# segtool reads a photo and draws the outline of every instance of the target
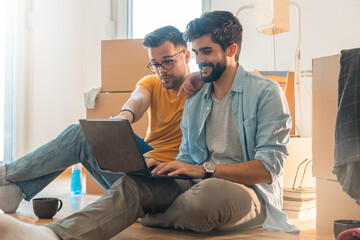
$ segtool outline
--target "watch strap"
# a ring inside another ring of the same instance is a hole
[[[204,179],[209,178],[213,175],[213,172],[205,172],[205,176]]]

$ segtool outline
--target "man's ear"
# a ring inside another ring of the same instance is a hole
[[[185,53],[186,64],[188,64],[189,63],[191,58],[191,54],[190,54],[189,50],[186,49],[184,55]]]
[[[236,54],[237,50],[238,47],[236,43],[234,43],[227,48],[227,53],[228,57],[232,57]]]

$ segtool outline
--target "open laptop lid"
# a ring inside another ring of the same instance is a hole
[[[134,133],[128,120],[118,119],[80,119],[80,124],[83,130],[97,162],[99,166],[102,170],[114,172],[133,173],[139,172],[143,175],[150,175],[150,173],[137,143]]]
[[[152,174],[147,166],[142,154],[152,148],[145,142],[134,134],[130,124],[128,120],[112,119],[80,119],[79,121],[97,162],[101,170],[113,172],[121,172],[123,173],[140,175],[158,178],[187,179],[192,179],[194,178],[184,175],[179,175],[173,176]]]

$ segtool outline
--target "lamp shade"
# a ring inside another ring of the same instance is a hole
[[[256,0],[255,3],[256,28],[257,32],[263,33],[271,35],[289,31],[290,27],[289,20],[289,0]]]

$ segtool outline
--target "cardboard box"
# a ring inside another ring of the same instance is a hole
[[[314,161],[313,166],[313,172],[314,176],[319,178],[336,180],[336,176],[332,172],[334,164],[335,131],[335,126],[338,102],[338,81],[340,65],[340,54],[331,56],[313,59],[313,84],[312,88],[313,94],[313,157]]]
[[[312,160],[312,138],[307,138],[291,137],[288,147],[289,156],[284,165],[284,177],[283,184],[284,188],[292,188],[294,181],[297,169],[300,163],[307,159]],[[314,176],[313,178],[311,167],[312,169],[312,163],[309,163],[306,169],[302,184],[300,185],[303,187],[316,187],[316,180]],[[306,162],[300,166],[295,185],[297,188],[301,182],[306,165]]]
[[[89,172],[85,170],[84,173],[85,171],[86,193],[89,194],[101,195],[105,193],[105,191],[95,180],[90,174]]]
[[[316,206],[317,210],[316,223],[316,228],[320,230],[332,231],[333,227],[333,221],[337,219],[360,220],[360,206],[356,204],[355,200],[349,197],[346,193],[342,191],[341,185],[336,181],[317,178],[316,182],[317,200]]]
[[[101,87],[103,92],[114,92],[133,91],[137,82],[146,75],[153,74],[147,69],[147,65],[149,62],[149,58],[147,50],[142,45],[143,39],[123,39],[121,40],[103,40],[101,47]]]
[[[105,119],[118,114],[121,109],[123,105],[130,97],[131,93],[99,93],[96,100],[96,105],[95,109],[87,109],[86,114],[87,119]],[[144,113],[143,117],[135,123],[131,125],[134,131],[139,137],[144,138],[146,134],[148,124],[148,120],[147,113]]]

